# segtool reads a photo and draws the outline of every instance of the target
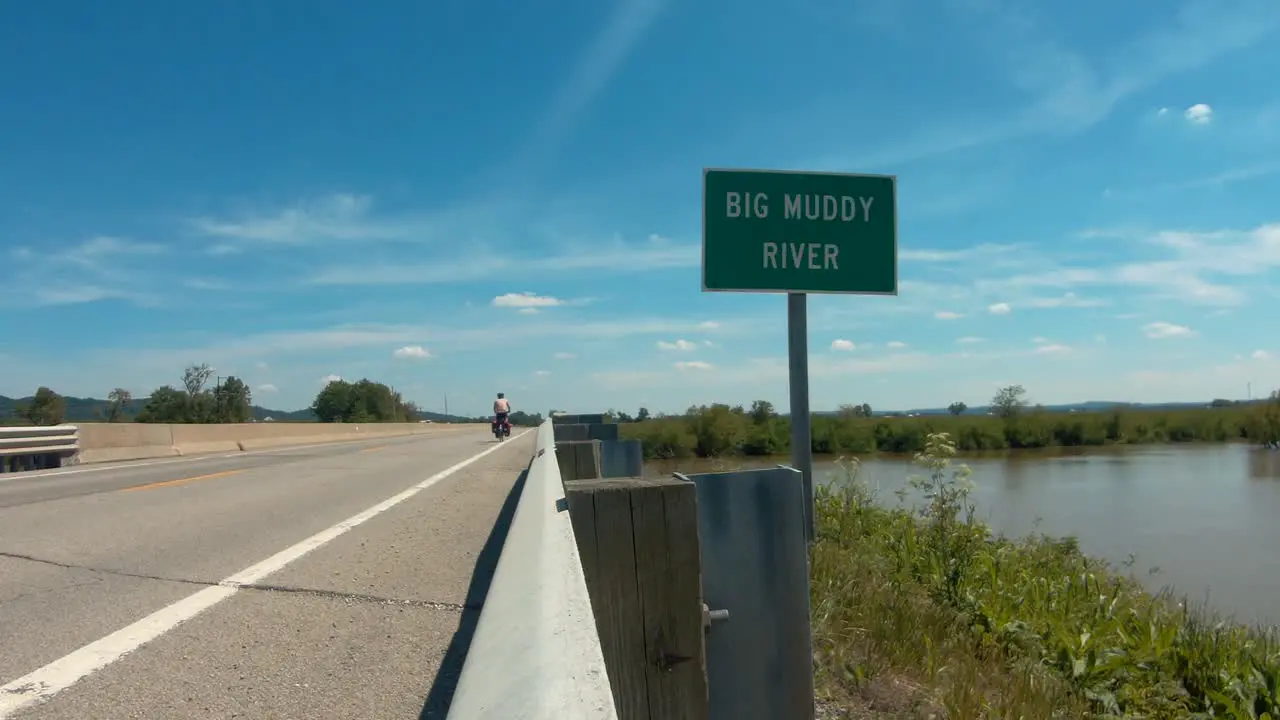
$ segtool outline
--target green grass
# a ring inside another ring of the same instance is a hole
[[[1073,540],[1036,535],[1016,540],[993,537],[985,526],[973,520],[968,467],[951,465],[957,447],[946,434],[929,435],[917,460],[927,474],[911,481],[928,499],[925,508],[878,505],[856,477],[856,462],[849,465],[848,482],[820,490],[816,503],[817,539],[811,551],[811,593],[817,683],[821,697],[856,718],[1223,718],[1259,720],[1280,718],[1280,639],[1273,630],[1253,629],[1226,622],[1163,593],[1150,595],[1133,577],[1081,553]]]
[[[986,415],[934,416],[893,418],[842,416],[815,416],[812,422],[812,449],[815,454],[866,454],[876,452],[913,453],[922,450],[930,433],[946,432],[961,452],[1063,447],[1194,442],[1265,442],[1280,439],[1280,404],[1272,402],[1242,406],[1180,410],[1120,410],[1101,412],[1056,413],[1026,410],[1010,420]],[[778,416],[754,416],[740,407],[714,405],[693,408],[685,415],[652,419],[622,425],[622,437],[642,439],[646,459],[775,455],[790,452],[789,420]]]

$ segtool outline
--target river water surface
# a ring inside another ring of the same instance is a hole
[[[1118,564],[1135,555],[1132,571],[1154,591],[1169,586],[1192,602],[1207,601],[1217,610],[1244,622],[1280,624],[1280,452],[1259,450],[1240,445],[1181,445],[1065,450],[1053,455],[1013,453],[1002,457],[969,457],[956,460],[972,467],[977,515],[996,531],[1013,536],[1036,531],[1051,535],[1074,535],[1085,552]],[[877,490],[881,503],[899,503],[894,491],[905,489],[907,476],[924,472],[904,457],[871,456],[862,460],[858,477]],[[788,458],[736,458],[729,460],[647,461],[646,474],[713,472],[786,464]],[[842,482],[846,476],[830,457],[816,456],[814,464],[816,482]]]

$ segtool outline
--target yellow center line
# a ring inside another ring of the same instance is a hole
[[[367,453],[374,452],[386,449],[391,446],[387,445],[381,445],[367,448],[360,450],[359,453]]]
[[[124,491],[131,491],[142,490],[173,486],[197,481],[206,480],[230,476],[242,472],[242,470],[231,470],[202,475],[184,478],[158,482],[125,488]]]

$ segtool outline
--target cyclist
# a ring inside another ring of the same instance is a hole
[[[500,424],[509,420],[511,410],[509,401],[505,397],[505,393],[499,392],[497,398],[494,402],[493,407],[495,418],[495,423]]]

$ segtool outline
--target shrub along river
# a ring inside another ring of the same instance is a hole
[[[1267,451],[1236,444],[1068,448],[1049,454],[1021,450],[1001,456],[971,456],[955,459],[971,466],[977,517],[997,532],[1014,537],[1036,531],[1051,536],[1075,536],[1084,552],[1121,566],[1133,555],[1132,573],[1154,591],[1169,586],[1193,604],[1207,601],[1214,609],[1245,623],[1280,624],[1280,489],[1280,451]],[[878,455],[861,459],[858,477],[877,491],[880,503],[898,504],[897,491],[908,491],[907,477],[925,472],[907,457]],[[686,474],[765,467],[788,463],[788,457],[646,461],[646,474],[652,476],[678,471]],[[847,474],[832,457],[814,456],[816,482],[844,482]],[[917,502],[919,498],[909,491],[905,502]]]

